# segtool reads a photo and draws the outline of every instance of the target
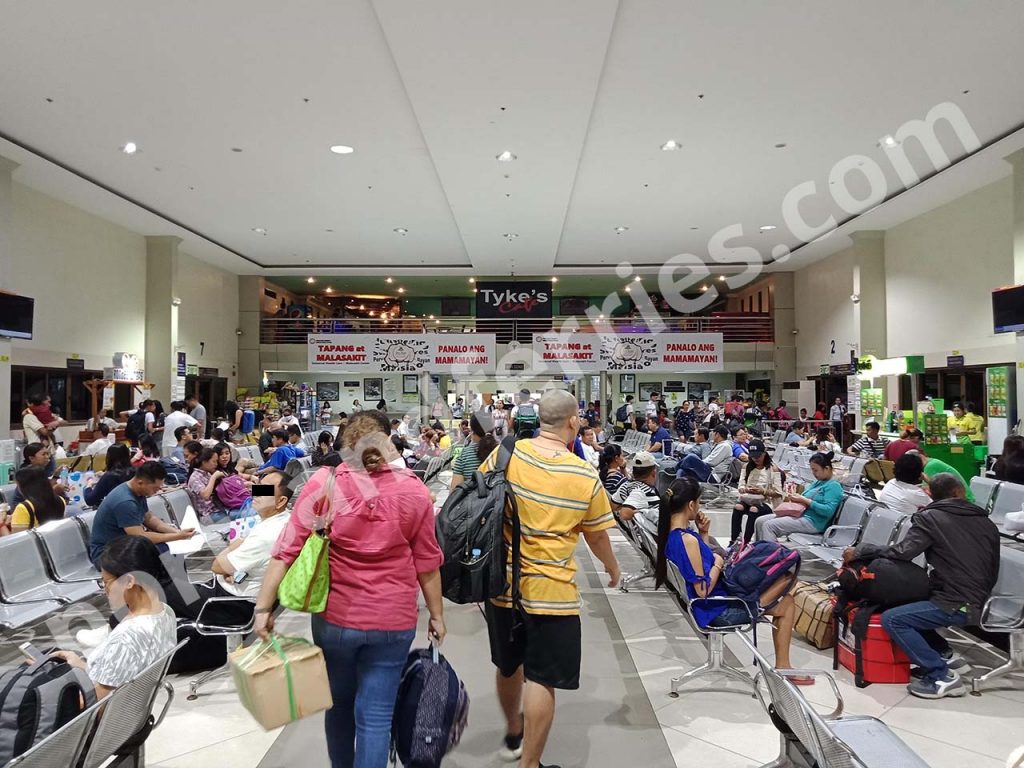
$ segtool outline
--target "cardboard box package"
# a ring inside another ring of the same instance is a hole
[[[242,703],[264,729],[270,730],[330,708],[333,704],[328,681],[325,662],[320,648],[301,638],[274,636],[270,640],[258,642],[251,646],[237,648],[229,657],[232,676]]]
[[[797,612],[795,631],[806,639],[810,644],[819,649],[832,648],[835,643],[835,624],[833,620],[833,600],[831,595],[820,586],[799,581],[792,593],[796,604]]]

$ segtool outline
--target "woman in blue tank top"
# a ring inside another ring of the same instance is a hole
[[[666,581],[668,560],[678,568],[684,580],[695,620],[700,627],[723,627],[747,624],[750,620],[747,610],[738,604],[705,602],[700,598],[729,596],[722,575],[726,554],[710,535],[710,520],[699,508],[700,484],[690,478],[677,478],[664,493],[659,517],[658,552],[655,573],[658,587]],[[796,617],[794,598],[788,594],[766,613],[773,618],[773,636],[776,669],[791,669],[790,644]],[[791,587],[792,579],[782,578],[761,596],[761,605],[768,605]],[[789,680],[798,685],[813,685],[812,677],[794,677]]]

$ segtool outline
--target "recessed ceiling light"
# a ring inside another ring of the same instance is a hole
[[[662,144],[660,148],[663,151],[676,151],[682,148],[681,144],[675,140],[670,140]]]
[[[471,277],[467,280],[471,284],[475,283],[475,278]]]
[[[786,148],[787,144],[783,142],[782,142],[774,144],[776,145],[773,146],[778,149]]]
[[[121,147],[121,151],[126,154],[130,155],[135,154],[138,150],[137,144],[133,142],[128,142]]]
[[[500,162],[510,162],[514,161],[518,158],[514,153],[509,150],[504,150],[494,157]]]
[[[403,227],[398,227],[393,230],[393,231],[398,234],[404,236],[408,234],[408,229],[407,229]]]
[[[617,234],[621,234],[629,230],[629,227],[623,226],[619,226],[614,228],[615,233]]]
[[[393,283],[393,278],[391,277],[387,277],[386,279],[386,283],[390,284]]]
[[[634,278],[634,282],[640,282],[641,280],[642,279],[640,275],[636,275]]]
[[[702,285],[701,287],[701,291],[704,292],[705,292],[708,290],[708,286],[706,285]]]
[[[243,149],[239,147],[234,147],[230,149],[232,150],[231,151],[235,153],[242,153]]]
[[[365,310],[365,305],[361,304],[360,304],[358,308],[362,311]]]
[[[253,230],[252,231],[258,234],[265,235],[267,234],[267,230],[265,228],[261,227],[255,227],[251,229]]]
[[[603,320],[605,316],[602,314],[600,314],[598,319],[601,320]]]
[[[383,316],[383,322],[384,324],[388,324],[389,320],[387,316]]]
[[[551,278],[551,282],[553,283],[557,283],[558,281],[558,277],[556,276]]]
[[[519,233],[504,233],[502,236],[508,240],[510,242],[514,239],[518,238],[519,237]]]
[[[371,310],[369,313],[370,318],[371,317],[375,317],[376,316],[376,312]]]
[[[474,288],[473,291],[475,293],[479,292],[478,291],[478,289]]]
[[[689,228],[691,231],[695,231],[699,230],[699,227],[695,226],[692,226]]]
[[[776,225],[764,225],[760,227],[760,231],[764,232],[769,231],[775,230],[777,228]]]
[[[405,290],[404,287],[400,287],[396,290],[401,294],[404,294]]]
[[[719,274],[718,279],[720,282],[724,282],[726,279],[727,278],[723,275],[720,275]]]
[[[327,293],[331,293],[333,292],[333,288],[329,286],[325,288],[325,292]]]
[[[892,148],[898,146],[898,141],[891,135],[886,135],[880,140],[879,145],[888,148]]]
[[[342,155],[354,153],[354,148],[350,146],[344,145],[334,145],[330,147],[330,151],[333,153]]]
[[[626,285],[624,289],[625,291],[626,292],[631,292],[631,287],[628,285]]]
[[[315,282],[315,278],[313,277],[308,277],[306,282],[310,284],[316,283]]]
[[[434,321],[435,324],[439,324],[440,321],[436,319]]]
[[[430,316],[429,314],[429,319],[434,320],[435,318],[435,316],[431,314]]]

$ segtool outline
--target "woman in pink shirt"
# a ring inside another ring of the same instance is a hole
[[[445,637],[440,572],[443,556],[435,538],[433,506],[427,488],[409,469],[397,469],[388,463],[399,458],[389,438],[390,424],[380,412],[364,411],[351,416],[343,435],[342,466],[321,468],[304,486],[289,522],[277,542],[256,603],[256,632],[264,638],[273,627],[272,609],[280,583],[289,565],[296,559],[312,528],[321,526],[325,499],[330,496],[329,555],[331,582],[326,610],[312,618],[313,639],[323,649],[334,703],[324,722],[332,768],[383,768],[387,765],[393,712],[402,670],[415,635],[418,616],[417,593],[422,590],[429,613],[429,632],[437,644]]]

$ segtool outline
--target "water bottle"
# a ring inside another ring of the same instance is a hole
[[[67,487],[69,482],[69,471],[67,466],[63,466],[61,470],[60,475],[60,482],[62,486]]]

